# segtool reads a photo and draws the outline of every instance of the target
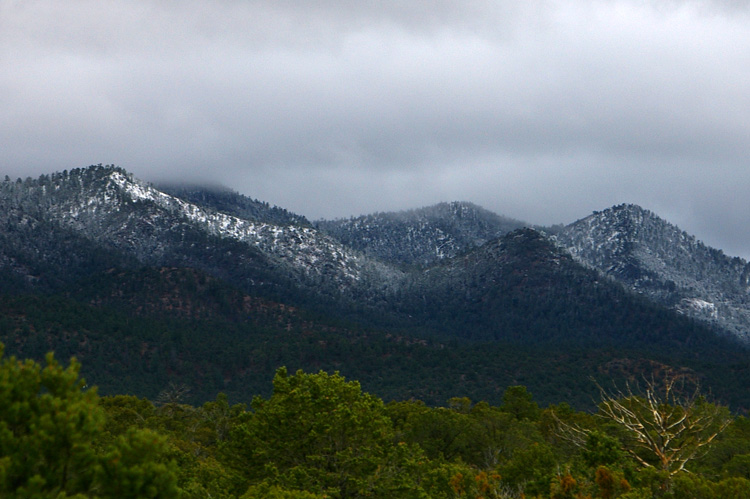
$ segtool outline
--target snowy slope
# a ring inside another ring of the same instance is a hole
[[[346,219],[316,222],[317,227],[336,238],[347,246],[384,261],[405,265],[429,265],[477,247],[504,234],[524,226],[523,222],[500,216],[473,204],[465,202],[450,202],[408,211],[379,213]]]
[[[750,265],[742,259],[728,257],[719,250],[710,247],[649,211],[635,205],[620,205],[591,215],[567,226],[557,236],[558,242],[580,261],[621,282],[633,290],[690,316],[710,322],[746,341],[750,341]]]
[[[291,272],[297,278],[305,278],[309,283],[324,278],[329,284],[333,282],[342,290],[360,281],[364,276],[381,282],[383,286],[401,277],[399,272],[343,246],[332,238],[310,227],[255,222],[202,207],[163,192],[118,168],[97,166],[48,176],[22,184],[6,181],[1,191],[6,202],[27,213],[39,212],[39,205],[46,208],[37,218],[68,228],[91,239],[103,242],[148,263],[166,263],[159,260],[177,252],[176,248],[197,233],[242,243],[262,253],[265,257]]]

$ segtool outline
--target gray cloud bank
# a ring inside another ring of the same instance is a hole
[[[444,200],[469,200],[503,214],[542,224],[568,222],[620,202],[636,202],[732,255],[750,256],[750,91],[750,8],[747,2],[600,0],[554,1],[270,1],[0,0],[0,145],[3,174],[27,176],[96,163],[115,163],[148,180],[182,179],[223,183],[241,192],[311,217],[331,217],[421,206]]]

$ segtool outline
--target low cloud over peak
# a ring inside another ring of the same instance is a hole
[[[750,255],[750,236],[744,217],[750,209],[750,141],[750,95],[750,20],[748,2],[693,1],[639,2],[626,0],[499,2],[263,2],[217,1],[213,2],[43,1],[3,3],[0,7],[0,142],[4,174],[26,176],[95,163],[116,163],[147,179],[211,179],[315,219],[419,206],[445,200],[467,199],[498,212],[537,223],[567,222],[625,200],[646,206],[730,254]]]

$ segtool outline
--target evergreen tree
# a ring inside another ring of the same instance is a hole
[[[179,496],[173,466],[165,457],[165,448],[161,437],[146,430],[129,429],[126,437],[104,445],[104,430],[105,416],[95,389],[85,390],[85,380],[79,378],[80,365],[73,359],[67,369],[60,365],[51,353],[47,354],[44,368],[32,360],[19,361],[15,357],[3,358],[4,347],[0,343],[0,496],[9,498],[86,497],[115,498],[167,498]]]

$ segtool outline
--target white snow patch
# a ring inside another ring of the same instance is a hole
[[[274,225],[254,222],[222,213],[206,211],[198,206],[169,195],[143,184],[136,182],[119,172],[113,172],[110,179],[134,200],[152,202],[164,209],[180,215],[206,228],[209,233],[222,237],[227,237],[253,245],[263,250],[272,252],[307,273],[319,271],[317,266],[326,260],[326,255],[332,255],[333,263],[338,266],[344,276],[351,280],[360,280],[356,256],[349,254],[329,238],[322,236],[314,229],[303,227]]]
[[[682,309],[704,316],[706,316],[714,319],[718,318],[718,310],[715,304],[698,298],[686,298],[682,300]]]

